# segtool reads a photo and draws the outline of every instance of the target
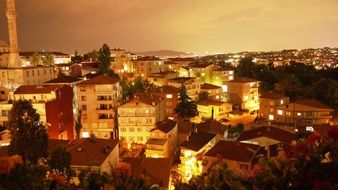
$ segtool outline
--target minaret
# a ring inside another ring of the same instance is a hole
[[[6,14],[8,22],[9,41],[10,47],[10,54],[8,64],[8,68],[20,68],[21,66],[19,53],[18,44],[17,34],[16,21],[16,17],[15,0],[7,0],[7,7]]]

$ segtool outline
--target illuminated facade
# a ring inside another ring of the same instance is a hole
[[[178,169],[182,176],[182,180],[183,182],[187,182],[194,176],[200,175],[202,172],[202,158],[203,154],[209,150],[217,142],[215,134],[208,133],[202,132],[196,132],[198,133],[193,132],[193,133],[189,135],[187,140],[183,142],[180,146],[181,154],[180,158],[181,162]]]
[[[73,105],[72,101],[73,97],[73,90],[70,86],[64,85],[46,85],[42,86],[32,85],[23,85],[18,88],[14,93],[12,100],[28,100],[32,102],[33,108],[35,108],[37,112],[40,116],[40,120],[47,126],[47,131],[50,139],[67,139],[71,140],[74,139],[74,132],[73,128],[74,124],[73,115]],[[6,101],[0,103],[0,123],[5,126],[8,119],[8,115],[9,111],[12,107],[12,103]]]
[[[230,81],[227,82],[227,88],[229,100],[233,105],[236,105],[240,107],[238,108],[244,109],[250,111],[258,110],[259,108],[259,98],[258,93],[259,81],[249,78],[245,77],[241,77],[234,80]]]
[[[215,69],[212,69],[211,72],[211,83],[218,86],[222,86],[226,84],[229,81],[234,80],[234,70]]]
[[[111,49],[111,56],[112,60],[111,64],[112,70],[117,73],[131,72],[133,71],[132,54],[123,49],[115,48],[116,49]]]
[[[139,75],[137,76],[147,77],[152,73],[158,73],[166,70],[166,68],[164,64],[164,61],[156,57],[146,56],[148,57],[141,57],[135,60],[133,60],[133,70],[134,74]]]
[[[276,107],[281,105],[288,104],[289,102],[289,98],[285,96],[280,94],[270,93],[261,93],[259,100],[260,105],[259,110],[259,117],[272,121],[275,120]]]
[[[147,77],[147,80],[151,83],[152,83],[157,86],[169,85],[168,84],[168,80],[174,78],[178,77],[178,72],[172,71],[164,71],[157,73],[153,73]]]
[[[182,82],[184,84],[187,90],[189,96],[194,100],[196,100],[200,91],[201,87],[201,83],[199,77],[179,77],[171,79],[168,81],[168,85],[173,86],[177,88],[179,88],[182,86]]]
[[[149,89],[148,92],[160,96],[164,99],[165,103],[165,112],[168,117],[173,117],[174,115],[174,109],[176,106],[178,102],[178,97],[179,89],[175,87],[171,86],[163,85],[165,86],[161,86]]]
[[[156,128],[155,128],[150,131],[150,135],[149,139],[146,144],[146,151],[145,153],[146,157],[150,157],[157,158],[161,157],[164,158],[168,158],[173,161],[174,156],[177,146],[177,139],[178,135],[177,126],[177,122],[173,120],[164,120],[166,121],[156,123]]]
[[[207,99],[208,100],[201,101],[197,103],[197,109],[201,118],[211,118],[213,112],[213,118],[217,120],[228,117],[230,112],[232,111],[232,105],[228,103],[221,101],[217,100],[213,100]]]
[[[116,78],[112,78],[108,76],[103,75],[99,75],[95,77],[81,82],[76,85],[77,91],[77,102],[78,107],[81,112],[81,119],[83,127],[81,137],[88,137],[92,134],[99,138],[117,138],[116,131],[117,133],[116,118],[116,108],[118,105],[121,98],[122,88],[120,84],[120,79]]]
[[[129,144],[133,143],[144,144],[147,142],[150,136],[150,131],[156,127],[156,123],[165,119],[166,115],[165,116],[164,102],[163,98],[154,94],[148,93],[140,93],[135,95],[133,99],[125,103],[118,107],[118,115],[119,137],[120,140],[125,140]]]
[[[279,123],[289,125],[294,125],[295,127],[300,126],[312,126],[318,124],[328,124],[332,123],[332,117],[333,109],[323,104],[316,100],[312,99],[307,99],[305,100],[301,100],[291,103],[281,105],[277,106],[274,117],[276,123]]]

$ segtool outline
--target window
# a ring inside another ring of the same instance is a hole
[[[166,98],[172,99],[171,98],[173,97],[172,94],[166,94]]]
[[[120,132],[126,132],[126,128],[124,127],[120,127]]]
[[[283,115],[283,110],[277,110],[277,114],[279,115]]]
[[[39,77],[40,73],[39,70],[37,70],[37,74]]]
[[[137,131],[138,132],[142,132],[142,128],[139,128],[138,126]]]
[[[5,71],[2,72],[2,77],[5,77]]]
[[[85,120],[86,118],[87,120],[87,114],[83,114],[83,112],[81,116],[83,117],[81,118]]]
[[[86,105],[82,105],[82,110],[87,110],[87,106]]]
[[[82,132],[81,135],[83,138],[89,138],[90,137],[89,132]]]
[[[269,120],[274,120],[274,115],[269,115]]]
[[[139,136],[137,137],[137,141],[143,141],[143,137]]]
[[[86,101],[86,96],[81,96],[81,101]]]
[[[26,71],[26,76],[29,77],[29,71]]]
[[[129,130],[129,132],[134,132],[134,127],[130,127]]]
[[[133,141],[132,142],[134,141],[134,137],[129,137],[129,141]]]
[[[81,92],[86,91],[86,88],[84,86],[80,86],[80,91],[83,91]]]
[[[301,112],[297,112],[297,116],[301,116],[302,115]]]
[[[52,74],[52,69],[50,69],[50,74]]]
[[[284,104],[284,101],[282,100],[280,100],[280,104]]]
[[[46,75],[46,69],[42,70],[44,71],[44,75]]]
[[[34,76],[34,70],[32,70],[32,76]]]

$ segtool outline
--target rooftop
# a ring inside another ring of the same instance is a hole
[[[88,166],[92,165],[99,166],[103,163],[111,152],[118,144],[118,140],[91,138],[82,138],[71,141],[67,140],[49,140],[48,147],[50,152],[51,150],[59,145],[65,147],[67,151],[71,154],[72,158],[71,165],[76,166]]]
[[[143,56],[145,57],[140,57],[135,60],[136,61],[161,61],[161,59],[155,56]]]
[[[181,82],[179,83],[184,82],[195,79],[195,77],[178,77],[170,79],[169,80],[169,81],[174,82]]]
[[[97,76],[87,80],[81,81],[83,82],[78,83],[78,85],[83,85],[100,84],[114,84],[120,81],[120,78],[114,78],[104,75],[99,75]]]
[[[234,141],[219,141],[203,156],[216,157],[220,157],[224,159],[237,161],[242,162],[250,162],[254,156],[255,156],[258,151],[260,147],[259,145],[250,144],[246,143],[242,143]]]
[[[167,139],[157,139],[151,138],[145,143],[148,145],[158,145],[163,146],[167,141]]]
[[[200,101],[196,104],[199,105],[207,106],[211,105],[216,106],[220,106],[224,104],[225,104],[225,102],[217,100],[205,99],[207,100]]]
[[[280,129],[275,127],[269,126],[261,126],[263,127],[259,127],[252,129],[243,131],[243,132],[238,139],[238,141],[243,141],[251,139],[253,139],[261,137],[266,137],[271,139],[276,140],[282,143],[289,144],[294,140],[296,140],[296,136],[295,134],[285,130]]]
[[[207,90],[214,89],[218,89],[222,88],[222,87],[215,85],[207,83],[203,83],[202,85],[201,83],[201,91],[203,89]]]
[[[203,132],[194,132],[189,136],[189,140],[188,141],[184,141],[180,146],[184,148],[192,150],[196,152],[197,152],[211,141],[216,135],[211,133]]]
[[[57,89],[62,87],[62,85],[21,85],[15,90],[14,94],[42,94],[51,93],[52,91],[56,91]]]
[[[332,108],[322,103],[315,99],[305,99],[303,100],[299,100],[294,103],[308,106],[317,108],[322,109],[332,109]]]
[[[50,80],[44,83],[67,83],[67,84],[77,82],[81,80],[79,79],[64,75],[59,75],[57,78]]]
[[[177,93],[179,92],[179,88],[172,86],[164,85],[162,86],[154,87],[150,89],[148,89],[148,92],[155,93]]]
[[[165,133],[167,133],[171,131],[177,124],[177,122],[173,120],[169,119],[166,119],[168,120],[157,122],[156,124],[156,128],[155,128],[150,131],[155,130],[156,130],[156,129],[161,131]]]

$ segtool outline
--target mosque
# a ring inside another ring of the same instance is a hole
[[[39,85],[51,79],[55,78],[53,66],[46,66],[40,65],[34,66],[28,65],[24,65],[21,59],[20,59],[18,42],[16,22],[16,17],[17,17],[15,5],[15,0],[7,0],[6,13],[8,24],[9,44],[8,44],[0,40],[0,99],[7,97],[9,92],[13,91],[21,85]]]

